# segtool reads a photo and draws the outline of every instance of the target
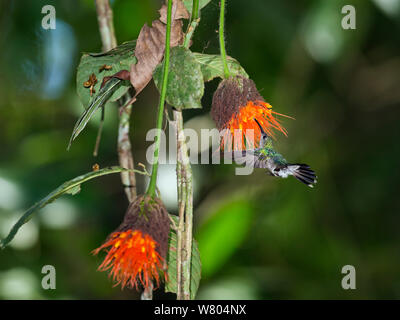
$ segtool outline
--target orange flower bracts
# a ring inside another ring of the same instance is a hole
[[[154,281],[158,288],[160,281],[160,273],[166,277],[166,265],[165,260],[168,247],[168,239],[170,228],[170,223],[168,214],[161,200],[144,196],[140,196],[135,201],[131,203],[125,215],[124,221],[117,230],[111,234],[103,245],[92,252],[97,255],[103,249],[107,251],[107,255],[99,267],[98,271],[109,271],[109,274],[115,282],[115,286],[121,284],[122,288],[126,287],[138,289],[139,283],[145,288],[149,288]]]
[[[222,134],[221,148],[228,151],[235,150],[240,150],[257,147],[261,132],[257,124],[254,120],[255,119],[260,123],[266,133],[273,137],[275,136],[273,130],[281,131],[284,135],[287,135],[286,130],[275,117],[275,115],[289,117],[272,111],[272,106],[264,101],[263,97],[259,94],[253,81],[249,79],[239,76],[223,80],[214,94],[212,104],[211,114],[215,122],[218,129]]]

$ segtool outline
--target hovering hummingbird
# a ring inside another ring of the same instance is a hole
[[[271,137],[266,134],[259,122],[256,119],[252,119],[257,123],[260,128],[261,132],[259,147],[253,150],[234,151],[234,160],[238,163],[242,164],[243,163],[250,167],[267,169],[270,174],[277,177],[286,178],[290,175],[294,176],[298,180],[312,188],[317,181],[317,177],[314,171],[306,164],[291,164],[286,161],[283,156],[274,150]]]

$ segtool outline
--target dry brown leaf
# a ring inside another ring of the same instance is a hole
[[[141,30],[136,44],[135,55],[137,59],[137,63],[132,65],[130,69],[130,81],[136,91],[136,95],[140,93],[149,82],[151,80],[153,72],[156,67],[162,60],[164,55],[166,30],[167,10],[166,4],[159,11],[160,15],[160,19],[152,22],[152,27],[150,27],[145,24]],[[182,19],[189,19],[189,14],[181,0],[173,0],[171,34],[170,46],[174,47],[180,44],[183,40],[182,23]]]
[[[136,97],[146,86],[152,78],[153,73],[156,67],[163,59],[165,48],[166,27],[167,19],[167,6],[163,5],[159,11],[160,19],[152,22],[152,28],[145,24],[142,28],[136,42],[135,55],[137,59],[137,63],[131,65],[130,70],[122,70],[111,76],[104,77],[101,86],[102,88],[108,80],[112,78],[117,78],[123,80],[129,80],[135,89],[135,96],[126,105],[130,104],[136,101]],[[170,47],[174,47],[182,43],[184,35],[182,29],[183,23],[181,19],[189,19],[190,16],[181,0],[173,0]]]
[[[172,20],[189,19],[190,17],[189,13],[184,5],[182,0],[173,0],[172,16]],[[167,24],[167,6],[163,5],[161,9],[159,10],[160,18],[159,20],[165,24]]]
[[[130,72],[127,70],[122,70],[118,72],[111,76],[105,76],[103,79],[101,86],[101,88],[103,88],[106,82],[112,78],[116,78],[122,80],[130,80]]]

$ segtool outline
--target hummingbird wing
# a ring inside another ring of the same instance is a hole
[[[255,150],[231,151],[233,152],[224,152],[225,159],[233,159],[236,163],[241,165],[243,164],[248,167],[261,168],[267,168],[267,157],[259,152],[256,148]]]

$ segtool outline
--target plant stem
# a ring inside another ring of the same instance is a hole
[[[219,33],[220,53],[223,61],[224,71],[225,78],[229,78],[230,74],[227,62],[226,52],[225,48],[224,31],[224,27],[225,7],[225,0],[221,0],[220,3],[220,16]]]
[[[199,0],[194,0],[193,3],[192,9],[192,13],[191,20],[193,21],[198,19],[199,17]]]
[[[177,232],[177,300],[183,300],[183,295],[182,258],[182,252],[184,245],[184,241],[185,237],[184,235],[185,227],[184,223],[185,219],[185,207],[186,189],[184,185],[183,173],[182,168],[180,161],[178,161],[176,169],[177,173],[177,186],[178,200],[179,218],[179,222]],[[177,130],[177,146],[178,148],[177,153],[179,156],[179,150],[178,127]],[[175,120],[175,124],[177,123]]]
[[[195,29],[197,26],[200,20],[200,18],[196,18],[198,19],[192,21],[189,26],[188,29],[188,30],[185,36],[183,46],[187,48],[190,46],[190,41]]]
[[[20,228],[27,222],[31,219],[32,214],[36,212],[48,204],[54,201],[60,196],[67,193],[74,193],[74,190],[79,191],[82,184],[88,181],[98,177],[114,173],[119,173],[124,171],[128,171],[128,169],[116,166],[101,169],[84,174],[65,182],[57,188],[51,192],[45,197],[30,207],[14,225],[7,236],[7,237],[0,241],[0,249],[4,249],[4,248],[14,237]],[[148,175],[147,171],[132,170],[139,174]]]
[[[119,162],[121,166],[126,168],[133,169],[134,167],[134,162],[132,152],[132,148],[129,136],[130,128],[130,121],[132,106],[132,104],[124,105],[120,99],[120,114],[118,136],[118,150]],[[121,175],[121,180],[124,187],[125,193],[130,203],[135,199],[137,195],[136,188],[136,180],[134,172],[122,172]],[[126,93],[124,97],[126,101],[130,101],[132,97],[130,93]]]
[[[103,51],[108,51],[117,46],[117,43],[114,30],[112,9],[110,8],[108,0],[96,0],[96,7],[99,29],[103,47]]]
[[[155,141],[155,146],[153,164],[149,187],[148,186],[147,194],[151,196],[155,195],[158,166],[159,151],[160,145],[160,140],[161,130],[164,112],[164,108],[167,88],[168,80],[169,65],[170,49],[170,44],[172,7],[172,0],[168,0],[167,19],[166,35],[165,48],[165,52],[163,68],[163,73],[162,84],[159,103],[157,122],[156,127],[158,130],[156,134]]]
[[[176,127],[177,141],[177,164],[176,168],[177,174],[178,203],[179,215],[179,223],[177,233],[177,300],[190,300],[191,296],[190,292],[191,278],[192,239],[193,239],[192,231],[193,223],[193,192],[192,173],[185,137],[183,123],[183,116],[181,110],[173,110],[173,116]],[[192,15],[192,19],[185,37],[184,46],[189,48],[192,35],[199,22],[199,0],[193,0]]]
[[[191,19],[187,31],[185,35],[183,46],[186,48],[189,48],[191,38],[200,20],[199,15],[199,0],[193,0]]]
[[[130,128],[131,104],[122,108],[124,104],[121,98],[119,102],[121,107],[120,114],[118,136],[118,153],[120,166],[129,169],[134,169],[134,163],[131,144],[129,136]],[[103,47],[103,51],[108,51],[117,46],[116,36],[115,36],[113,20],[113,13],[108,0],[96,0],[96,8],[100,33]],[[132,170],[128,172],[121,172],[121,178],[122,184],[129,202],[132,202],[136,196],[136,181],[135,174]],[[124,97],[127,102],[132,99],[128,92]]]
[[[178,247],[181,249],[179,253],[179,264],[177,270],[180,270],[180,280],[178,283],[178,300],[190,300],[191,268],[192,239],[193,213],[193,192],[192,173],[183,127],[183,121],[182,112],[174,109],[173,115],[177,131],[177,169],[178,191],[179,217],[178,240]]]

